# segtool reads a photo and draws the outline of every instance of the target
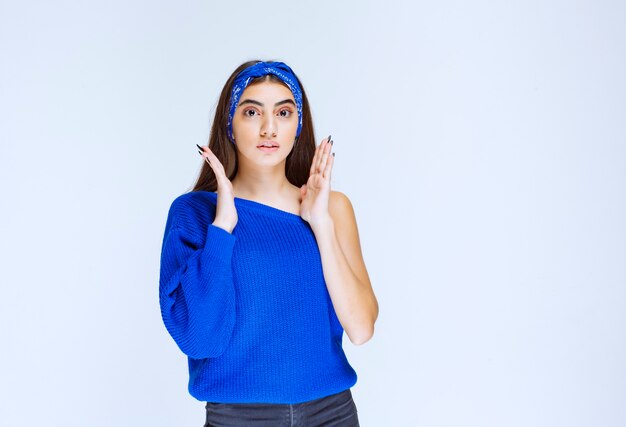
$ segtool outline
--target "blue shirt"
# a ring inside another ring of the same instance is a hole
[[[357,381],[356,373],[349,363],[342,348],[343,329],[337,317],[324,279],[319,249],[310,225],[298,215],[254,201],[235,197],[238,221],[232,233],[213,225],[217,201],[216,192],[195,191],[179,196],[172,202],[166,223],[160,262],[160,303],[162,318],[167,330],[183,353],[188,356],[189,379],[188,392],[199,401],[234,403],[298,403],[327,396],[352,387]]]

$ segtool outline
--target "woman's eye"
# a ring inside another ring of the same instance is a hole
[[[278,113],[283,117],[288,117],[293,113],[289,110],[282,110]],[[283,114],[284,113],[286,114]]]
[[[244,111],[244,115],[251,117],[255,115],[256,111],[255,110],[249,109]],[[251,113],[253,114],[250,114]]]

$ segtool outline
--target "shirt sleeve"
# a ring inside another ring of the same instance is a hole
[[[189,226],[177,214],[176,203],[173,203],[167,218],[161,254],[159,295],[162,318],[167,330],[183,353],[196,359],[220,356],[228,346],[235,325],[235,293],[232,269],[232,255],[236,237],[227,231],[209,223],[206,229],[206,238],[204,242],[199,242],[194,238],[198,230],[189,231]]]

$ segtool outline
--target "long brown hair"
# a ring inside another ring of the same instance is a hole
[[[241,64],[230,76],[223,88],[217,105],[209,137],[209,147],[223,165],[226,175],[231,181],[236,176],[238,167],[236,147],[228,140],[227,125],[232,87],[236,76],[244,69],[261,61],[253,60]],[[302,91],[302,126],[301,131],[290,153],[286,159],[285,171],[286,177],[291,184],[300,187],[307,182],[316,146],[311,112],[304,87],[298,77],[296,77]],[[217,191],[217,181],[214,173],[210,165],[205,161],[192,191]],[[257,83],[268,80],[284,84],[279,78],[272,74],[252,79],[248,86]]]

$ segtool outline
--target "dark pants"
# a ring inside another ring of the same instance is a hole
[[[206,402],[206,421],[203,427],[235,427],[245,426],[262,427],[290,427],[301,426],[314,427],[318,426],[359,427],[357,411],[350,389],[348,389],[339,393],[309,401],[295,404],[223,403]]]

